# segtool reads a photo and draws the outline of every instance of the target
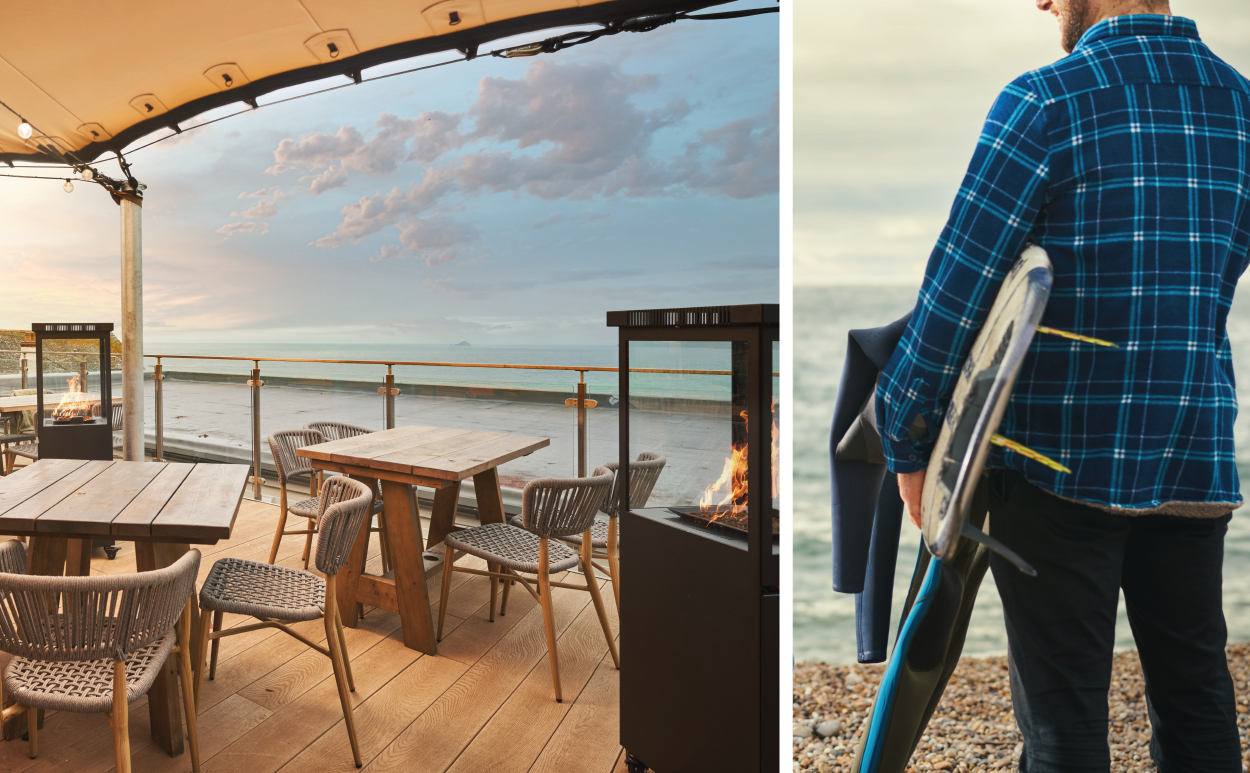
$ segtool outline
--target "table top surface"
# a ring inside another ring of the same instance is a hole
[[[139,539],[192,544],[211,544],[230,536],[251,468],[246,465],[216,464],[186,464],[122,461],[94,461],[42,459],[0,479],[0,534],[92,535],[127,540]]]
[[[35,410],[37,409],[37,394],[12,397],[0,397],[0,414],[14,413]],[[45,408],[55,407],[60,399],[60,393],[45,395]],[[99,402],[100,398],[98,394],[88,394],[87,398],[92,402]],[[123,400],[120,396],[111,398],[114,405],[122,404]]]
[[[314,467],[320,462],[347,465],[449,481],[461,481],[506,462],[529,454],[550,444],[549,438],[460,429],[413,425],[305,447],[297,450],[297,456],[311,459]]]

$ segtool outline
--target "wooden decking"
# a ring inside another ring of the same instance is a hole
[[[514,587],[507,616],[487,621],[488,582],[485,577],[455,574],[439,656],[427,656],[403,647],[397,615],[368,607],[359,627],[345,631],[356,684],[353,700],[365,772],[483,772],[624,773],[626,769],[618,742],[619,673],[614,667],[588,593],[564,589],[553,589],[564,704],[554,700],[540,608],[524,590]],[[203,682],[198,724],[203,771],[208,772],[355,771],[329,660],[281,631],[261,630],[222,639],[216,680]],[[49,712],[39,736],[40,757],[30,761],[24,741],[0,743],[0,771],[70,771],[92,773],[113,770],[111,732],[104,716]],[[217,558],[229,556],[266,561],[278,512],[275,506],[244,500],[232,539],[203,549],[201,581]],[[130,706],[130,737],[135,772],[178,773],[192,770],[189,753],[173,758],[151,743],[146,697]],[[135,572],[133,544],[123,543],[117,560],[93,557],[92,573]],[[302,538],[286,537],[278,561],[289,566],[301,565]],[[293,626],[314,641],[325,641],[320,620]],[[603,587],[614,631],[617,624],[611,589]],[[431,578],[430,596],[437,608],[442,578]],[[376,538],[371,543],[371,572],[380,571]],[[245,619],[227,614],[226,626],[241,624]]]

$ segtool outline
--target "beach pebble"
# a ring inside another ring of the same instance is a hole
[[[815,732],[823,738],[828,738],[839,733],[842,726],[841,721],[837,719],[831,719],[819,723],[815,728]]]
[[[1007,658],[962,658],[912,758],[908,773],[935,771],[979,773],[1014,770],[1023,748],[1012,709]],[[794,770],[804,773],[850,773],[854,752],[865,726],[885,665],[800,663],[794,669]],[[1145,688],[1137,653],[1131,651],[1115,653],[1109,701],[1111,773],[1157,773],[1148,752],[1152,735],[1145,703]],[[1235,684],[1239,731],[1243,750],[1243,773],[1250,773],[1250,661],[1250,644],[1230,644],[1227,649],[1228,665]]]

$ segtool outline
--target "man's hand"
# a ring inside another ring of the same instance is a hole
[[[921,470],[910,473],[902,473],[897,475],[900,495],[906,507],[910,520],[917,528],[921,528],[921,498],[924,485],[926,470]]]

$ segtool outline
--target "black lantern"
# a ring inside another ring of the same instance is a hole
[[[621,540],[620,631],[622,645],[621,738],[631,773],[649,769],[661,773],[702,770],[753,771],[776,769],[780,739],[778,734],[780,579],[778,488],[779,305],[751,305],[608,312],[608,325],[619,328],[620,460],[637,459],[642,451],[664,457],[666,465],[645,507],[629,501],[629,479],[618,486]],[[618,475],[629,476],[628,466],[622,463]]]
[[[36,428],[40,459],[112,460],[113,455],[113,415],[111,360],[111,343],[112,323],[40,323],[31,325],[35,336],[37,414]],[[65,342],[60,345],[48,345],[50,341]]]

